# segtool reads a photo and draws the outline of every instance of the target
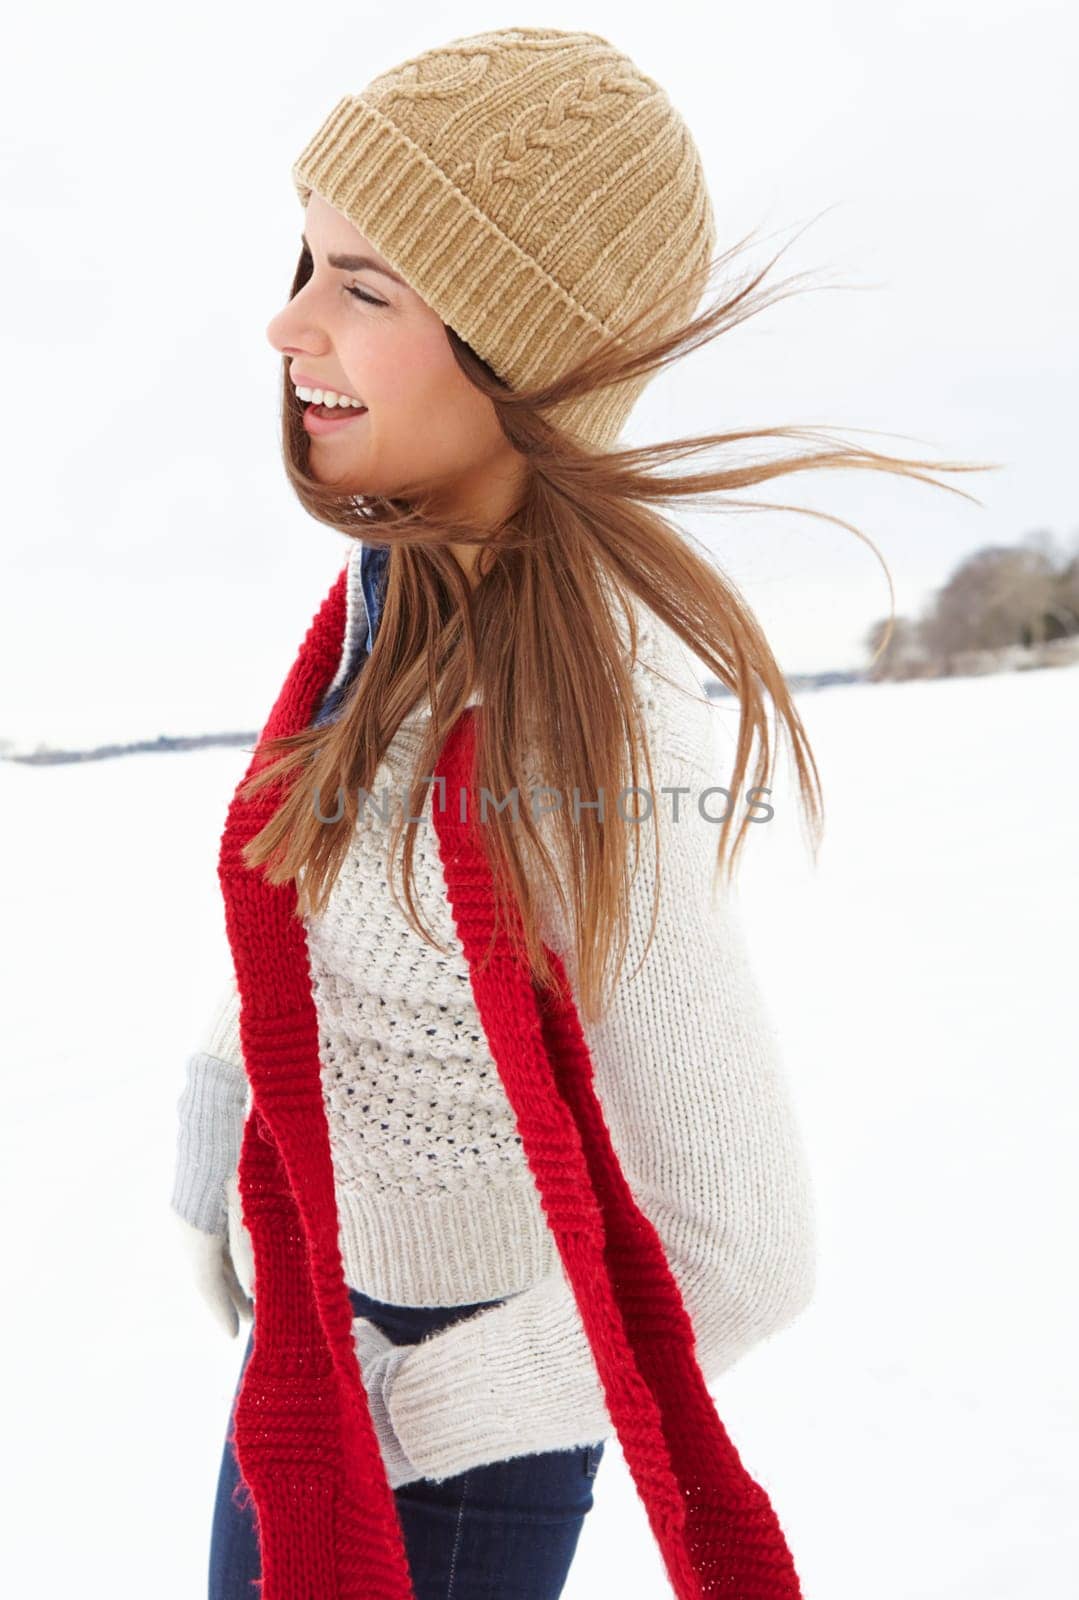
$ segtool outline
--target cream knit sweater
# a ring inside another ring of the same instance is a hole
[[[577,1446],[614,1433],[588,1342],[559,1259],[471,993],[469,972],[452,920],[433,826],[420,825],[415,860],[417,894],[424,919],[452,954],[445,958],[413,931],[389,893],[385,857],[386,823],[376,802],[361,817],[325,913],[307,925],[345,1274],[350,1286],[386,1303],[439,1306],[509,1298],[419,1342],[398,1366],[388,1402],[393,1426],[406,1454],[424,1476],[439,1478],[508,1456]],[[642,823],[631,942],[613,1003],[599,1022],[583,1024],[612,1141],[636,1199],[660,1235],[696,1333],[699,1363],[710,1382],[754,1344],[789,1324],[811,1300],[816,1272],[812,1184],[775,1031],[754,977],[732,891],[712,885],[722,795],[702,793],[725,780],[718,768],[713,714],[682,642],[648,610],[636,607],[640,636],[633,677],[646,717],[654,770],[652,821]],[[235,1261],[249,1291],[249,1249],[240,1218],[234,1168],[247,1101],[234,985],[231,981],[189,1066],[173,1206],[198,1227],[229,1231]],[[405,720],[371,789],[400,797],[424,705]],[[544,936],[576,981],[569,931],[550,896],[543,910]],[[358,545],[351,557],[346,655],[364,621]],[[655,878],[652,827],[660,836],[661,884],[657,929],[644,967],[634,974],[648,935]]]

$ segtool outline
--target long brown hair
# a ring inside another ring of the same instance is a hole
[[[498,529],[481,531],[433,514],[424,491],[387,498],[342,493],[308,475],[308,440],[285,362],[282,377],[283,452],[287,475],[300,501],[314,518],[354,538],[389,547],[382,617],[370,657],[352,684],[336,721],[266,743],[245,793],[280,782],[282,803],[244,853],[275,884],[296,880],[299,916],[322,911],[349,845],[361,791],[368,793],[397,728],[426,692],[431,713],[388,846],[391,862],[401,840],[406,916],[420,935],[441,949],[419,914],[412,880],[415,833],[442,742],[476,686],[480,691],[475,790],[503,798],[519,788],[532,761],[563,794],[612,796],[639,783],[639,752],[652,785],[652,762],[617,619],[620,608],[635,646],[630,595],[652,610],[736,697],[740,716],[729,793],[743,795],[755,741],[754,785],[768,786],[774,759],[764,698],[769,696],[793,752],[799,796],[817,854],[823,832],[820,777],[802,723],[763,630],[732,582],[662,512],[673,504],[762,507],[732,498],[738,491],[796,472],[834,468],[894,473],[976,499],[931,474],[984,470],[986,465],[896,457],[836,438],[830,428],[783,426],[695,436],[609,452],[593,452],[551,422],[547,409],[605,386],[652,374],[794,291],[801,275],[760,288],[782,250],[690,320],[670,307],[696,306],[705,285],[745,247],[744,238],[671,291],[573,369],[545,388],[512,391],[449,326],[446,334],[463,372],[493,403],[506,438],[528,463],[524,501]],[[500,920],[513,897],[535,982],[551,980],[537,918],[538,869],[572,918],[581,1015],[598,1015],[604,979],[617,980],[627,949],[631,874],[625,829],[640,837],[632,819],[555,810],[556,848],[548,851],[527,803],[514,816],[493,805],[482,831],[496,883]],[[746,809],[732,844],[733,804],[719,830],[716,869],[731,876],[751,819]],[[747,441],[805,441],[809,452],[762,460],[737,459]],[[448,543],[485,545],[474,589]],[[673,473],[655,470],[715,450],[726,464]],[[817,509],[770,506],[831,521],[866,539],[853,525]],[[312,270],[304,252],[291,285],[295,296]]]

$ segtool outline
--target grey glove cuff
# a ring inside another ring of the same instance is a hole
[[[406,1347],[390,1351],[378,1359],[364,1379],[372,1422],[378,1439],[383,1460],[391,1488],[396,1488],[421,1476],[402,1448],[391,1421],[388,1406],[388,1396],[397,1367],[407,1353]]]
[[[207,1233],[222,1235],[227,1233],[226,1185],[237,1165],[245,1116],[247,1081],[242,1068],[201,1051],[188,1058],[186,1084],[177,1104],[179,1119],[174,1179],[171,1206],[185,1221]]]

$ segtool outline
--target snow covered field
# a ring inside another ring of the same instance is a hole
[[[756,1349],[713,1387],[718,1410],[749,1468],[773,1497],[810,1600],[1019,1600],[1075,1592],[1079,1571],[1076,1385],[1068,1352],[1079,1347],[1075,1289],[1076,975],[1079,946],[1079,855],[1075,843],[1079,667],[998,677],[816,691],[798,700],[825,783],[827,835],[816,871],[795,826],[786,763],[775,778],[776,821],[755,830],[742,888],[746,921],[780,1032],[817,1179],[821,1260],[816,1302],[791,1329]],[[228,798],[249,757],[238,749],[34,769],[0,765],[7,830],[5,1206],[7,1225],[5,1584],[18,1597],[96,1593],[118,1600],[195,1600],[203,1593],[212,1492],[242,1346],[220,1333],[191,1286],[168,1208],[176,1106],[186,1056],[227,958],[216,878],[216,845]],[[613,1440],[602,1464],[566,1600],[608,1593],[659,1600],[670,1593],[641,1508]]]

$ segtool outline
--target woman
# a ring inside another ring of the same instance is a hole
[[[611,447],[653,372],[766,303],[753,281],[688,321],[716,264],[714,218],[694,141],[660,87],[597,34],[505,28],[428,51],[338,102],[294,166],[304,237],[290,297],[267,331],[282,358],[285,468],[303,506],[351,539],[348,562],[312,624],[225,825],[220,868],[236,976],[188,1068],[173,1206],[186,1223],[206,1291],[232,1333],[254,1304],[254,1322],[223,1461],[211,1551],[211,1596],[237,1598],[261,1574],[264,1600],[305,1594],[551,1600],[563,1591],[606,1439],[618,1432],[677,1593],[798,1594],[798,1581],[776,1519],[716,1419],[704,1386],[808,1305],[815,1281],[812,1191],[770,1020],[749,967],[729,881],[736,854],[771,796],[766,691],[792,744],[802,801],[820,830],[819,784],[803,729],[766,638],[732,586],[655,507],[821,465],[925,475],[926,466],[815,436],[818,452],[664,478],[649,466],[747,437],[714,435],[618,453]],[[728,772],[691,654],[733,690],[740,718]],[[482,827],[437,800],[455,775],[471,801],[489,794]]]

